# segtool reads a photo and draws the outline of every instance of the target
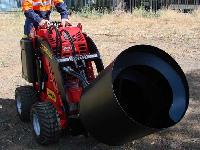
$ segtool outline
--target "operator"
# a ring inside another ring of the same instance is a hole
[[[33,29],[33,27],[37,28],[39,26],[45,26],[49,22],[51,10],[52,5],[54,4],[54,5],[61,16],[61,22],[62,26],[64,26],[71,25],[70,20],[69,22],[66,6],[63,0],[22,0],[22,7],[24,14],[26,17],[24,28],[24,35],[27,37],[31,37],[31,33]]]

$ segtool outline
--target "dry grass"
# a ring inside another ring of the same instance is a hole
[[[148,14],[139,10],[132,13],[134,14],[129,14],[122,12],[116,12],[102,16],[87,15],[88,18],[73,14],[70,18],[73,24],[82,23],[84,31],[93,38],[102,55],[103,60],[106,66],[123,50],[131,46],[138,44],[148,44],[156,46],[171,54],[181,66],[186,74],[189,82],[190,90],[190,106],[184,119],[178,125],[163,132],[146,137],[140,140],[134,141],[122,147],[109,147],[97,142],[92,139],[86,139],[83,137],[73,137],[62,138],[60,143],[46,148],[59,149],[64,149],[67,147],[70,149],[150,149],[200,149],[200,117],[200,46],[200,12],[198,11],[191,14],[181,14],[170,10],[161,11],[156,15],[152,13]],[[38,145],[37,145],[32,137],[29,125],[21,123],[17,117],[14,108],[14,91],[15,87],[26,83],[21,77],[20,49],[19,42],[23,32],[23,28],[24,16],[20,13],[14,14],[0,14],[0,77],[1,81],[0,84],[0,104],[2,108],[0,106],[0,149],[8,148],[9,149],[15,148],[24,149],[47,149]],[[55,20],[59,18],[57,13],[52,16]]]

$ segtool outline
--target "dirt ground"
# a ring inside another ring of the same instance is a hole
[[[28,84],[21,77],[20,49],[19,42],[23,32],[23,23],[24,17],[20,13],[12,14],[0,14],[0,99],[0,150],[8,149],[12,150],[17,149],[47,149],[92,150],[115,150],[150,149],[200,149],[200,41],[200,13],[190,14],[180,14],[169,11],[160,13],[160,17],[144,17],[139,13],[135,13],[132,15],[122,13],[118,13],[111,15],[106,15],[102,17],[96,17],[94,16],[87,18],[72,16],[71,20],[75,25],[78,22],[82,22],[84,31],[94,40],[100,51],[104,62],[106,66],[123,50],[131,46],[139,44],[148,44],[156,46],[168,52],[179,64],[181,66],[187,77],[190,89],[190,102],[189,107],[185,116],[180,123],[164,131],[150,135],[141,139],[133,141],[122,146],[112,147],[100,143],[91,137],[87,138],[83,136],[78,136],[74,137],[67,135],[63,135],[59,143],[48,146],[42,146],[36,143],[32,135],[31,127],[30,123],[22,123],[19,119],[16,113],[14,95],[14,91],[17,86]]]

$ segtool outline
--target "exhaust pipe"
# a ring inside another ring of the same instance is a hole
[[[146,45],[139,45],[131,47],[124,51],[99,75],[94,82],[87,87],[81,98],[80,109],[80,117],[84,126],[89,133],[98,140],[109,145],[121,145],[128,142],[145,136],[172,126],[179,122],[183,117],[187,109],[189,102],[189,90],[186,78],[180,67],[172,57],[163,51],[155,47]]]

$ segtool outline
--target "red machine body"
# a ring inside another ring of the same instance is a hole
[[[42,73],[45,79],[42,86],[44,88],[39,93],[40,101],[49,101],[53,104],[57,111],[59,115],[60,120],[61,128],[65,128],[68,127],[68,117],[76,115],[79,113],[79,104],[81,95],[84,87],[80,83],[80,79],[77,78],[68,74],[63,74],[64,82],[65,89],[67,102],[69,106],[69,109],[67,113],[65,112],[64,105],[62,99],[55,77],[55,72],[53,72],[52,67],[49,61],[49,58],[44,55],[36,55],[36,57],[40,57],[41,62],[43,71]],[[50,31],[46,28],[39,28],[36,32],[36,39],[41,39],[48,44],[51,50],[50,51],[45,48],[40,46],[46,54],[50,57],[58,56],[56,58],[63,59],[68,58],[69,60],[73,56],[85,56],[90,54],[87,43],[86,39],[86,35],[82,33],[82,27],[79,23],[78,27],[70,26],[64,28],[60,26],[57,30],[53,29]],[[95,79],[95,77],[91,61],[86,61],[88,62],[83,62],[84,66],[85,76],[88,82],[89,83]],[[66,66],[70,66],[72,69],[77,70],[80,68],[76,61],[66,62],[61,65]],[[39,89],[39,83],[35,82],[33,87],[38,91]],[[66,30],[68,34],[69,34],[73,41],[70,41],[66,36]],[[38,47],[34,48],[37,52]],[[72,49],[74,45],[74,50]],[[38,52],[35,53],[38,54]]]

